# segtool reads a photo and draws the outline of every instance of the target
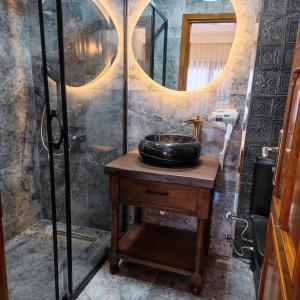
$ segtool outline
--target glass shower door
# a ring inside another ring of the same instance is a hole
[[[45,38],[44,48],[47,83],[49,88],[48,106],[45,113],[51,124],[47,131],[53,140],[49,148],[54,152],[53,159],[54,176],[55,199],[52,213],[50,213],[50,205],[45,205],[44,209],[49,215],[54,216],[57,235],[56,248],[59,298],[73,299],[81,291],[105,260],[110,240],[111,209],[108,197],[108,177],[104,173],[104,165],[123,154],[126,132],[124,126],[124,74],[120,70],[124,69],[123,55],[118,50],[118,35],[112,18],[108,12],[110,7],[102,5],[102,1],[84,0],[80,1],[66,0],[40,0],[41,5]],[[123,15],[123,7],[116,5],[112,1],[110,5],[119,10],[118,15]]]
[[[64,114],[66,97],[64,86],[64,74],[60,70],[60,54],[58,34],[59,27],[58,25],[59,17],[56,0],[39,0],[39,11],[42,54],[43,76],[44,82],[45,100],[41,103],[37,100],[36,107],[43,107],[40,110],[40,155],[42,206],[43,219],[52,221],[52,226],[48,225],[49,229],[53,236],[54,263],[55,299],[62,299],[64,295],[70,294],[70,284],[72,279],[71,264],[68,255],[70,251],[70,244],[67,233],[68,229],[67,219],[69,216],[67,201],[69,175],[68,177],[68,157],[68,142],[65,138],[65,125]]]
[[[67,90],[68,120],[70,152],[70,180],[71,202],[72,249],[73,283],[74,287],[80,286],[91,272],[99,269],[99,264],[105,255],[110,242],[111,211],[108,196],[108,179],[104,172],[104,165],[122,154],[123,148],[123,93],[122,76],[119,86],[110,86],[109,82],[114,81],[114,77],[120,74],[114,74],[111,69],[116,60],[118,45],[118,37],[114,24],[105,7],[101,5],[101,1],[84,0],[79,2],[69,1],[63,1],[64,31],[64,47]]]

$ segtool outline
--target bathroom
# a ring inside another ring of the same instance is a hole
[[[3,0],[0,4],[0,88],[0,218],[0,300],[65,299],[284,299],[296,299],[300,289],[298,285],[280,284],[287,287],[281,295],[276,280],[278,273],[285,275],[285,262],[280,263],[267,286],[268,262],[257,264],[256,257],[269,259],[271,246],[266,246],[266,252],[257,254],[256,219],[264,222],[263,230],[258,232],[258,239],[269,235],[273,217],[269,217],[270,206],[257,219],[253,218],[257,193],[260,201],[272,202],[271,215],[275,215],[276,202],[272,197],[272,182],[275,165],[289,166],[291,177],[293,164],[284,160],[277,147],[285,142],[284,128],[290,106],[293,74],[297,60],[297,33],[300,14],[300,0],[15,0]],[[162,143],[165,147],[162,155],[178,158],[176,166],[171,161],[142,151],[153,151]],[[263,146],[270,158],[264,159],[273,163],[272,167],[260,164]],[[295,265],[300,261],[300,247],[295,246],[292,252]],[[193,163],[185,165],[178,163],[179,159],[189,159],[196,154]],[[291,158],[298,162],[296,141]],[[151,228],[145,239],[133,240],[134,236],[141,236]],[[296,265],[293,280],[300,278],[299,269]],[[262,178],[263,188],[258,191],[258,178]],[[293,266],[288,265],[286,273],[293,273]],[[265,286],[275,287],[268,295]],[[185,267],[191,260],[192,270]],[[173,235],[177,245],[171,245]]]

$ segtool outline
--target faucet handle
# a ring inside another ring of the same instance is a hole
[[[199,115],[196,115],[194,119],[193,118],[194,122],[195,123],[202,123],[203,122],[203,118]]]

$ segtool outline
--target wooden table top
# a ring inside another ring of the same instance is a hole
[[[157,181],[184,184],[213,189],[219,166],[218,158],[214,157],[200,157],[198,165],[190,167],[180,168],[163,168],[145,164],[140,158],[138,150],[135,150],[109,163],[105,167],[105,173],[114,174],[128,177],[136,179]]]

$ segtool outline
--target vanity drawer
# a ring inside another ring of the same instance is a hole
[[[150,181],[129,179],[125,178],[120,178],[120,201],[125,203],[134,204],[143,204],[145,205],[177,209],[189,211],[196,212],[197,208],[198,188],[192,186],[167,183]]]

